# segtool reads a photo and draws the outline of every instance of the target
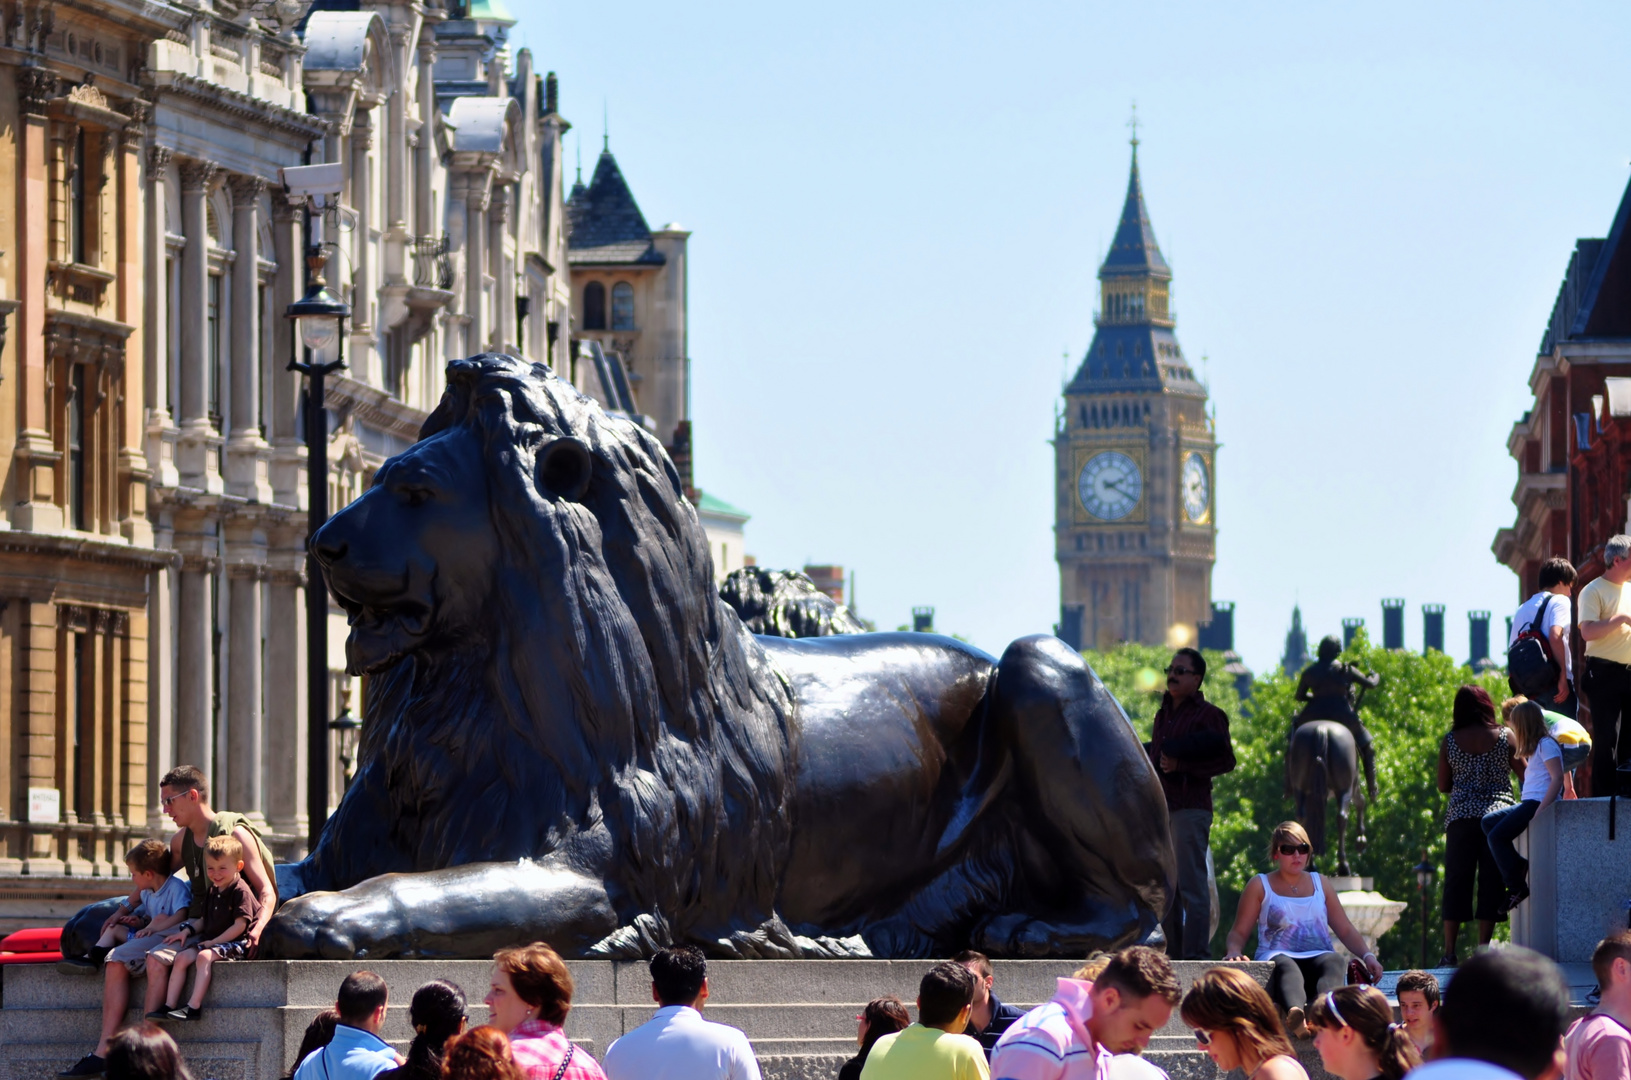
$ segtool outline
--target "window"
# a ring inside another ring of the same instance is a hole
[[[212,273],[208,276],[207,297],[206,342],[206,361],[208,372],[208,400],[207,411],[218,430],[221,424],[220,377],[221,350],[220,346],[222,277]]]
[[[86,133],[80,128],[75,140],[69,180],[69,195],[70,199],[68,227],[70,235],[70,258],[72,262],[84,264],[88,261],[86,229]]]
[[[606,299],[604,286],[599,282],[591,282],[584,288],[583,303],[583,328],[587,330],[606,330]]]
[[[73,529],[88,530],[87,493],[88,479],[86,475],[84,445],[87,423],[87,396],[85,386],[85,366],[81,364],[70,364],[69,402],[66,430],[67,480],[70,522]]]
[[[634,297],[632,286],[626,282],[618,282],[612,289],[612,330],[635,330]]]

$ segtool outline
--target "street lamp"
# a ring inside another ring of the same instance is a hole
[[[1428,860],[1424,850],[1422,861],[1414,868],[1416,879],[1421,896],[1421,919],[1422,927],[1420,968],[1427,969],[1426,957],[1428,951],[1429,929],[1429,890],[1435,871],[1434,867]]]
[[[341,708],[338,716],[329,722],[328,727],[338,733],[338,757],[342,768],[343,780],[343,791],[348,789],[355,773],[356,754],[362,722],[354,716],[349,707],[350,689],[341,689]]]
[[[303,297],[286,308],[285,315],[295,323],[288,369],[307,376],[305,403],[308,483],[308,581],[306,589],[308,694],[307,743],[308,754],[307,805],[310,850],[315,850],[327,817],[329,778],[329,752],[328,595],[322,573],[310,551],[310,541],[328,519],[328,444],[324,376],[344,368],[344,325],[351,308],[324,284],[325,253],[321,237],[313,243],[311,205],[325,214],[333,210],[330,204],[344,188],[340,162],[287,168],[281,171],[286,193],[305,204],[308,283]],[[296,338],[304,358],[297,359]]]

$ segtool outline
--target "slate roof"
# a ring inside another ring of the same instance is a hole
[[[610,151],[606,148],[600,156],[590,183],[586,188],[579,180],[573,187],[566,206],[568,229],[568,259],[572,265],[662,265],[667,260],[653,245],[651,231]]]
[[[1602,239],[1580,239],[1571,257],[1541,344],[1540,352],[1545,355],[1564,340],[1622,340],[1631,337],[1631,234],[1631,186],[1627,186],[1607,236]]]
[[[1101,275],[1113,274],[1147,273],[1170,278],[1170,270],[1158,247],[1143,198],[1135,146],[1133,153],[1127,192],[1121,217],[1114,239],[1100,270]]]

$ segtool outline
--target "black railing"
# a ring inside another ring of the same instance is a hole
[[[412,241],[414,267],[414,282],[416,286],[443,289],[450,289],[453,282],[453,266],[449,252],[450,244],[447,235],[419,237]]]

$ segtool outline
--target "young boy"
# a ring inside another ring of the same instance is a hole
[[[1440,986],[1435,976],[1426,971],[1410,970],[1399,977],[1395,992],[1404,1029],[1419,1052],[1425,1055],[1432,1043],[1432,1014],[1440,1005]]]
[[[68,1078],[99,1076],[104,1069],[109,1040],[124,1023],[130,995],[130,980],[144,974],[146,954],[163,945],[165,933],[185,919],[191,896],[190,884],[183,878],[172,875],[172,854],[167,844],[151,838],[140,843],[125,856],[136,891],[104,925],[101,936],[86,958],[67,958],[57,964],[61,971],[86,975],[104,967],[102,1036],[95,1050],[58,1076]]]
[[[177,931],[164,939],[166,946],[180,947],[149,952],[146,961],[150,983],[149,1002],[155,1002],[154,988],[165,980],[164,1009],[150,1009],[146,1019],[194,1021],[202,1017],[202,1003],[209,987],[213,963],[247,958],[247,933],[259,910],[259,904],[240,875],[244,865],[242,844],[231,835],[209,837],[205,851],[205,869],[209,884],[202,918],[184,921]],[[180,1004],[188,967],[197,966],[192,995],[185,1006]]]

